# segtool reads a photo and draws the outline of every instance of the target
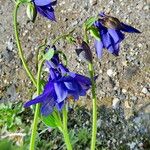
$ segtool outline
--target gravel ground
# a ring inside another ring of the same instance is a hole
[[[126,39],[122,42],[121,47],[120,56],[116,57],[109,55],[105,49],[103,58],[100,60],[95,59],[95,66],[96,74],[98,74],[97,84],[98,104],[112,110],[121,109],[123,110],[123,115],[127,120],[134,116],[133,122],[142,122],[141,126],[147,129],[150,134],[150,99],[150,70],[149,66],[150,60],[149,49],[150,27],[150,10],[148,0],[134,0],[130,1],[126,0],[104,0],[106,1],[98,0],[96,4],[92,6],[89,0],[66,0],[58,2],[56,9],[57,24],[39,16],[37,18],[35,24],[28,22],[25,12],[25,8],[23,5],[19,12],[20,34],[24,51],[29,63],[35,73],[34,56],[39,45],[47,36],[49,44],[52,39],[64,32],[69,31],[74,27],[79,26],[76,30],[76,35],[81,35],[81,26],[84,20],[89,17],[97,14],[102,11],[117,17],[122,21],[135,27],[141,31],[141,34],[127,34]],[[12,13],[13,11],[13,1],[9,0],[0,0],[0,31],[1,35],[0,42],[0,101],[2,102],[20,100],[26,101],[31,98],[32,91],[33,87],[27,78],[17,54],[17,50],[13,33]],[[78,61],[78,60],[73,47],[61,41],[57,43],[57,47],[64,51],[68,58],[70,70],[84,74],[88,74],[87,65]],[[87,96],[81,101],[79,103],[86,106],[89,110],[91,107],[91,92],[89,91]],[[95,55],[95,51],[91,43],[91,47],[94,57]]]

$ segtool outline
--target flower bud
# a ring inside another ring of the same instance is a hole
[[[76,49],[75,50],[78,56],[81,60],[86,61],[91,63],[93,58],[92,57],[92,53],[90,48],[88,44],[80,38],[78,36],[77,41],[77,43],[78,45]]]
[[[122,28],[121,21],[120,23],[119,19],[116,18],[111,16],[105,16],[101,18],[100,21],[106,28],[117,29],[118,29],[118,30]]]
[[[35,8],[34,4],[30,3],[28,3],[26,12],[29,19],[33,22],[35,21],[37,14],[36,8]]]

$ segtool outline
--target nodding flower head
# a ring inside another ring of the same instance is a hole
[[[53,6],[57,4],[57,0],[54,1],[50,0],[32,0],[32,1],[34,4],[37,10],[37,12],[38,12],[43,16],[49,19],[49,20],[56,21],[54,11]]]
[[[27,102],[26,102],[24,106],[27,107],[40,103],[41,105],[41,111],[42,115],[46,116],[52,113],[55,106],[59,110],[59,112],[70,97],[71,97],[75,100],[78,100],[80,96],[85,96],[87,91],[91,86],[91,82],[90,78],[87,77],[73,72],[71,72],[61,63],[60,63],[58,59],[59,59],[58,55],[54,55],[52,59],[50,61],[54,63],[57,62],[57,66],[56,64],[54,68],[53,65],[49,65],[49,70],[50,72],[48,81],[44,88],[43,93],[34,99]]]
[[[94,24],[94,26],[98,28],[100,37],[101,40],[96,40],[95,43],[96,51],[99,59],[100,58],[102,57],[102,49],[104,48],[108,49],[108,51],[114,55],[118,56],[119,54],[119,47],[120,43],[125,37],[124,33],[122,32],[135,33],[141,33],[140,31],[131,26],[119,21],[120,20],[114,17],[110,16],[109,16],[104,13],[100,13],[99,16],[100,18]]]

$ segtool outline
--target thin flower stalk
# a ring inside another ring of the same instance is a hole
[[[14,28],[15,34],[16,42],[18,49],[18,53],[21,60],[24,68],[31,81],[32,81],[36,88],[37,82],[36,84],[36,80],[30,70],[27,63],[26,62],[23,52],[21,45],[21,43],[19,37],[18,28],[17,21],[17,17],[18,9],[20,5],[20,2],[17,2],[15,5],[14,14],[13,19],[14,17],[13,23],[14,21]]]
[[[30,146],[29,150],[34,150],[35,148],[35,143],[37,128],[38,122],[38,118],[40,111],[40,104],[36,104],[35,110],[33,123],[32,126],[32,130],[30,142]],[[42,68],[44,61],[42,61],[39,66],[37,76],[37,95],[39,95],[41,91],[39,90],[41,89],[40,86],[40,78],[42,70]]]
[[[64,139],[67,149],[68,150],[72,150],[72,146],[70,140],[68,132],[68,128],[67,125],[68,119],[67,115],[68,113],[68,109],[67,104],[66,104],[62,111],[63,115],[63,132],[62,130],[64,138]]]
[[[96,90],[96,86],[94,76],[95,72],[94,74],[93,63],[92,61],[88,63],[88,67],[91,81],[92,85],[92,130],[91,145],[91,150],[95,150],[96,143],[97,127],[97,103]],[[86,30],[84,30],[84,39],[87,44],[89,40],[88,41],[88,36]]]

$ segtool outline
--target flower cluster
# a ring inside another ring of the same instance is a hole
[[[50,0],[32,0],[36,8],[37,12],[38,12],[43,16],[53,21],[57,20],[55,18],[55,16],[53,6],[57,4],[57,0],[54,1]]]
[[[67,99],[67,98],[71,97],[75,100],[79,100],[79,96],[84,96],[86,95],[86,91],[90,88],[91,84],[91,82],[90,78],[84,76],[73,72],[70,72],[59,60],[58,54],[56,53],[51,60],[52,61],[47,61],[46,64],[48,67],[50,72],[48,81],[44,88],[44,89],[43,93],[34,99],[25,103],[24,107],[28,107],[35,104],[40,103],[41,105],[41,111],[42,115],[46,116],[53,112],[54,107],[55,107],[59,110],[61,110],[65,103]]]
[[[100,13],[100,19],[94,23],[94,26],[98,28],[100,37],[100,40],[96,40],[95,43],[96,50],[98,58],[101,58],[102,56],[103,51],[101,50],[104,48],[108,49],[108,51],[114,55],[118,56],[119,52],[119,47],[120,43],[125,37],[124,33],[122,32],[136,33],[140,33],[140,31],[136,29],[131,26],[128,25],[121,22],[116,18],[111,16],[109,16],[103,13]]]

